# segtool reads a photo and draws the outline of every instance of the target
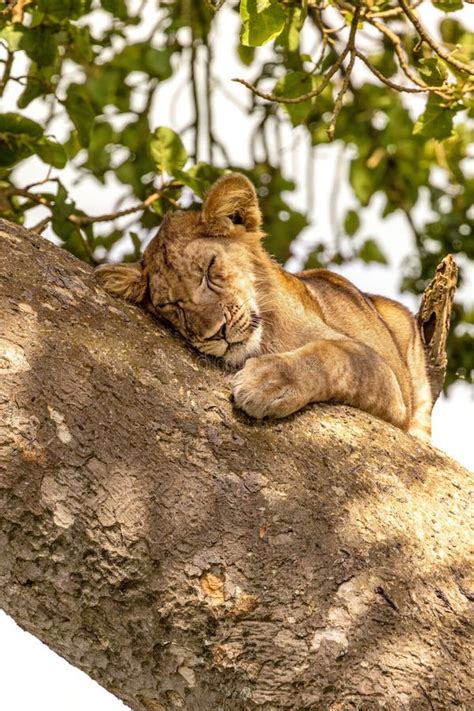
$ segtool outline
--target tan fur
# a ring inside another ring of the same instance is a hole
[[[142,263],[100,266],[96,272],[104,287],[112,293],[143,304],[149,310],[169,322],[199,351],[222,359],[228,366],[242,368],[233,378],[233,392],[236,405],[253,417],[285,417],[312,402],[335,402],[349,404],[379,417],[423,439],[429,439],[432,405],[423,346],[414,317],[399,303],[379,296],[365,295],[344,278],[325,270],[312,270],[293,275],[281,269],[261,247],[261,217],[255,190],[249,181],[240,174],[223,176],[210,190],[201,212],[176,212],[168,215],[157,234],[145,251]]]

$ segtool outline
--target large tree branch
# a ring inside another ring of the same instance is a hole
[[[281,423],[256,423],[232,411],[226,375],[202,360],[138,309],[112,299],[99,288],[89,268],[37,235],[4,222],[0,226],[2,357],[2,473],[0,481],[0,605],[22,625],[138,711],[166,711],[174,709],[239,711],[287,709],[446,709],[470,705],[467,608],[471,596],[465,574],[470,532],[466,523],[468,473],[446,456],[374,418],[346,407],[314,406]]]

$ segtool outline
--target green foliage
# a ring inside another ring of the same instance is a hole
[[[367,263],[374,262],[385,264],[387,263],[386,257],[375,240],[371,239],[367,239],[357,253],[360,259]]]
[[[353,210],[349,210],[346,215],[344,222],[344,230],[347,235],[351,236],[355,234],[359,228],[360,224],[360,218],[358,213]]]
[[[10,113],[0,114],[0,166],[9,167],[29,156],[35,152],[36,145],[42,137],[42,129],[39,124],[29,119],[18,114]]]
[[[277,37],[281,33],[285,26],[286,20],[286,15],[278,0],[241,0],[240,7],[240,12],[242,20],[242,28],[241,41],[244,46],[255,47],[266,43]]]
[[[306,73],[302,71],[294,71],[288,73],[278,81],[275,87],[275,95],[292,98],[307,94],[317,87],[318,83],[318,78]],[[305,122],[315,102],[312,98],[295,104],[285,104],[284,109],[288,114],[293,125],[296,126]]]
[[[463,10],[463,4],[462,0],[447,0],[437,1],[433,0],[433,4],[436,8],[445,12],[452,12],[458,10]]]
[[[120,243],[125,259],[137,260],[143,234],[159,225],[166,212],[178,208],[182,198],[195,207],[224,168],[243,170],[255,184],[261,201],[269,251],[283,263],[291,254],[293,242],[310,223],[309,209],[296,208],[292,194],[305,183],[309,166],[298,166],[292,179],[277,140],[283,129],[307,139],[308,159],[333,137],[349,161],[347,176],[338,172],[330,194],[336,194],[341,181],[348,180],[357,204],[351,210],[333,215],[334,241],[326,236],[308,249],[307,267],[338,265],[349,259],[387,264],[386,237],[368,238],[361,229],[376,196],[383,196],[382,219],[398,211],[413,234],[413,253],[400,276],[401,287],[420,294],[446,252],[458,253],[461,268],[474,259],[474,183],[467,150],[472,142],[474,34],[450,14],[464,5],[460,0],[432,1],[441,12],[437,45],[417,31],[396,0],[356,4],[331,0],[331,13],[322,4],[300,0],[232,0],[208,0],[202,3],[185,0],[149,0],[140,15],[134,15],[129,0],[33,0],[16,16],[11,2],[0,15],[0,97],[4,96],[0,116],[0,216],[23,223],[31,210],[41,204],[50,230],[65,248],[91,264],[105,258]],[[220,12],[228,15],[218,26],[219,35],[253,76],[253,91],[240,87],[242,102],[250,100],[253,130],[249,147],[253,159],[251,168],[230,164],[214,113],[214,95],[219,89],[219,67],[212,59]],[[125,237],[114,217],[121,212],[101,216],[100,222],[83,213],[75,203],[75,187],[66,191],[62,168],[72,168],[77,181],[94,178],[99,186],[116,179],[137,208],[128,214],[134,229]],[[161,88],[184,63],[191,84],[192,114],[174,126],[157,126],[151,110],[162,100]],[[474,361],[472,341],[474,305],[468,302],[456,303],[448,380],[473,377]],[[34,155],[45,164],[45,180],[35,186],[19,184],[17,168]],[[71,130],[62,143],[54,132],[58,116]],[[229,30],[231,13],[240,18],[240,34]],[[371,46],[359,39],[366,28],[372,32]],[[360,55],[349,61],[355,46],[366,59],[363,73]],[[398,89],[402,86],[417,93],[416,102]],[[95,21],[97,11],[107,14],[106,26]],[[147,22],[149,8],[158,13],[158,22]],[[257,97],[260,92],[273,94],[273,103]],[[347,44],[351,28],[354,33],[354,46]],[[12,86],[17,89],[15,102],[9,99]],[[421,226],[419,214],[429,215]]]
[[[176,171],[181,171],[188,159],[188,155],[180,138],[172,129],[165,127],[159,127],[154,132],[150,141],[150,153],[158,172],[161,173],[165,172],[172,176],[176,174]]]
[[[454,115],[458,109],[450,109],[448,105],[439,100],[435,95],[431,95],[428,100],[426,108],[424,112],[420,117],[414,127],[414,135],[419,134],[427,138],[433,138],[439,140],[443,140],[450,137],[452,133]]]
[[[95,119],[95,114],[87,92],[84,86],[72,84],[69,88],[65,102],[65,106],[70,118],[76,129],[79,141],[82,147],[87,147],[89,143]]]

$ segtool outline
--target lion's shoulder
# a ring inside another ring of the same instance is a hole
[[[387,342],[387,334],[404,357],[410,344],[416,336],[416,326],[414,317],[404,305],[387,297],[365,293],[360,290],[345,277],[325,269],[311,269],[296,275],[306,286],[321,308],[325,322],[333,328],[370,344],[376,342]]]
[[[350,302],[353,308],[356,308],[376,312],[375,306],[369,298],[345,277],[334,272],[324,269],[312,269],[297,273],[296,275],[310,290],[314,297],[319,301],[324,302],[329,298],[331,300],[336,299],[341,302]]]

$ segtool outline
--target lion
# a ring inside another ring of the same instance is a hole
[[[284,418],[314,402],[341,403],[361,409],[423,440],[430,440],[433,399],[428,375],[425,349],[416,319],[402,304],[382,296],[363,293],[346,279],[325,269],[314,269],[294,274],[284,271],[262,247],[262,218],[255,189],[245,176],[233,173],[222,176],[211,188],[200,211],[180,211],[169,213],[145,251],[141,262],[98,266],[96,275],[107,292],[144,306],[148,311],[169,323],[198,351],[221,360],[226,366],[238,371],[233,377],[232,388],[235,405],[253,418]]]

